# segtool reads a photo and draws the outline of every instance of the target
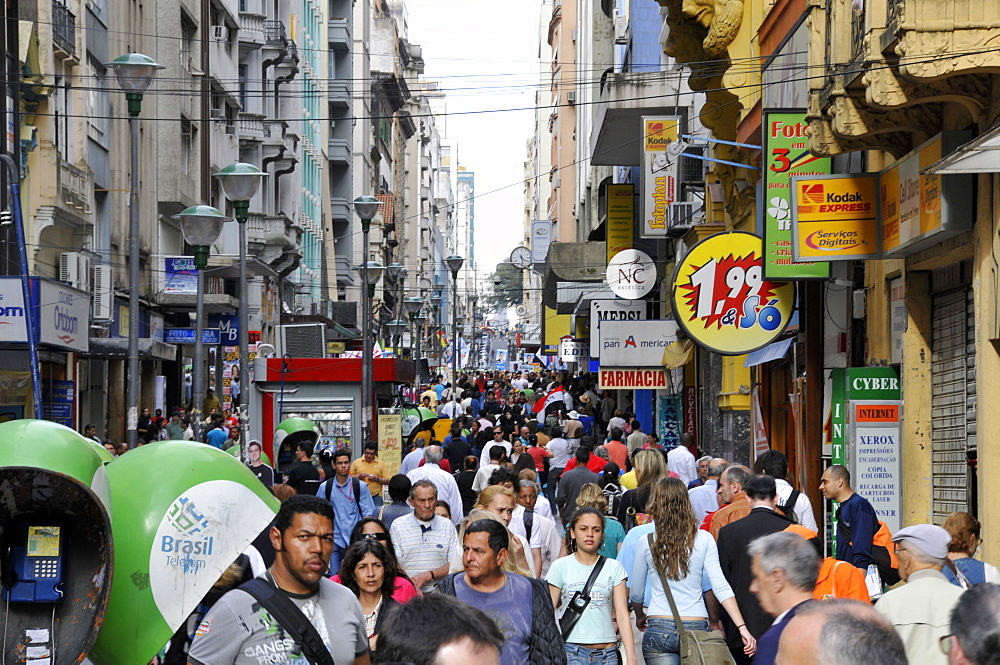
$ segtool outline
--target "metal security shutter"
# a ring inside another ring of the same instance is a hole
[[[932,368],[932,482],[934,523],[941,524],[950,512],[969,511],[970,504],[967,452],[976,448],[975,330],[972,289],[964,288],[933,297]]]

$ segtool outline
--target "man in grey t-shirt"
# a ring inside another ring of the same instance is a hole
[[[265,574],[265,579],[288,597],[316,629],[333,658],[335,665],[369,665],[370,659],[365,621],[359,602],[348,589],[325,578],[333,547],[333,511],[329,503],[315,496],[296,495],[283,502],[270,532],[270,539],[276,553],[275,562]],[[209,611],[196,631],[188,656],[189,665],[258,665],[262,663],[282,663],[288,665],[308,665],[309,661],[291,635],[249,593],[236,589],[225,594]]]

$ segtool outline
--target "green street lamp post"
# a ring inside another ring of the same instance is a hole
[[[138,407],[140,386],[139,365],[139,302],[141,282],[140,276],[139,143],[139,117],[144,93],[149,89],[158,71],[165,68],[147,56],[136,52],[120,56],[106,66],[113,69],[120,88],[126,95],[129,115],[130,145],[129,242],[129,303],[128,356],[126,390],[126,442],[129,449],[135,448],[138,440]]]
[[[193,433],[196,440],[200,440],[203,415],[202,411],[205,389],[205,368],[203,336],[204,326],[204,272],[207,267],[211,246],[216,242],[222,230],[223,223],[227,220],[222,212],[212,206],[201,205],[188,208],[177,215],[185,241],[193,247],[197,277],[195,321],[195,349],[193,375]]]
[[[362,195],[354,200],[353,204],[362,226],[362,260],[361,265],[362,291],[362,379],[360,404],[361,408],[361,429],[362,435],[361,448],[371,440],[372,404],[373,397],[372,364],[371,299],[374,295],[374,286],[369,280],[369,234],[372,219],[378,214],[380,203],[376,197],[371,195]]]
[[[452,340],[452,398],[455,399],[457,390],[458,371],[460,348],[458,332],[458,274],[464,263],[464,257],[453,255],[444,259],[445,264],[451,272],[453,278],[452,323],[452,329],[453,333]]]
[[[251,420],[249,416],[249,397],[251,370],[249,363],[249,312],[247,258],[247,236],[246,227],[249,216],[250,202],[256,194],[262,180],[267,174],[254,165],[240,162],[227,166],[213,176],[221,182],[224,194],[233,205],[239,229],[239,302],[238,325],[240,406],[239,415],[241,422],[240,451],[240,459],[248,463],[248,443],[251,439]]]

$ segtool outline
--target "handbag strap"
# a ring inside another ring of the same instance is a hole
[[[607,560],[605,556],[601,555],[590,574],[582,590],[582,595],[587,601],[589,604],[590,596],[590,592]]]
[[[662,587],[670,605],[675,621],[675,626],[679,640],[683,642],[686,631],[682,621],[670,588],[668,581],[664,572],[656,568],[654,559],[654,569],[656,569],[660,579]],[[646,537],[651,551],[654,541],[654,533],[650,532]]]
[[[294,641],[302,647],[303,653],[312,665],[335,665],[334,659],[325,646],[316,628],[290,599],[269,582],[261,578],[256,578],[243,584],[239,588],[253,597],[263,606]]]

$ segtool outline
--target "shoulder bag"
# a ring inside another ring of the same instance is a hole
[[[699,631],[689,630],[684,627],[667,579],[663,571],[657,570],[664,592],[669,602],[673,615],[680,645],[679,652],[681,665],[735,665],[735,660],[730,652],[723,634],[719,631]],[[654,533],[649,533],[646,538],[651,549],[654,541]]]
[[[591,600],[590,592],[596,580],[606,561],[606,557],[600,556],[581,591],[574,592],[560,620],[560,628],[565,642],[570,634]]]
[[[253,597],[264,607],[285,631],[302,649],[303,654],[312,665],[335,665],[334,659],[325,646],[317,630],[296,605],[286,596],[278,591],[274,585],[261,578],[256,578],[238,587]]]

